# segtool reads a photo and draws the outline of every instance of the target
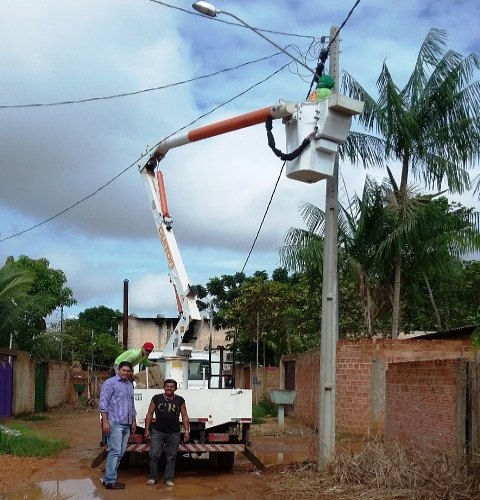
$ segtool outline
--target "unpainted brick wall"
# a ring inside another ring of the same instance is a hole
[[[425,449],[443,449],[450,452],[460,451],[465,433],[465,402],[462,396],[465,394],[466,374],[466,361],[458,359],[452,360],[419,361],[399,363],[391,363],[386,374],[386,413],[385,440],[396,442],[404,446]]]
[[[385,373],[391,363],[405,361],[445,359],[473,359],[473,351],[469,340],[416,340],[363,339],[359,340],[340,340],[337,345],[336,372],[336,432],[360,434],[373,430],[383,431],[385,414]],[[316,427],[318,420],[318,408],[320,351],[316,350],[296,355],[296,379],[297,399],[295,405],[295,417],[307,424]]]
[[[68,363],[58,362],[49,362],[47,365],[46,388],[46,392],[45,396],[46,400],[46,407],[51,408],[70,401],[72,397],[72,388],[73,384],[70,380],[70,366]]]
[[[317,349],[302,353],[297,355],[295,369],[295,381],[297,394],[294,405],[294,416],[301,421],[314,427],[318,425],[319,384],[320,351]]]

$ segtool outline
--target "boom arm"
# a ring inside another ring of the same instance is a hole
[[[196,332],[201,323],[201,316],[196,303],[196,291],[190,284],[172,228],[173,222],[169,213],[162,172],[155,172],[143,166],[140,171],[160,239],[166,255],[170,278],[175,290],[180,317],[175,329],[168,341],[164,352],[165,356],[183,356],[188,357],[193,349],[193,345],[196,339]]]

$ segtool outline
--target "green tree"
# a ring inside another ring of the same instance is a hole
[[[14,301],[9,303],[8,314],[2,318],[0,336],[0,340],[3,345],[7,345],[8,339],[13,335],[15,348],[34,352],[36,340],[46,329],[45,318],[61,305],[69,306],[76,303],[71,289],[66,286],[67,279],[63,271],[50,268],[48,259],[32,259],[26,256],[21,256],[16,260],[12,257],[8,257],[4,266],[4,273],[22,273],[29,276],[28,288],[23,289],[21,295],[16,297]]]
[[[222,312],[225,322],[236,331],[237,351],[238,359],[242,361],[255,361],[255,350],[257,341],[261,343],[265,340],[268,361],[278,364],[281,354],[289,354],[306,350],[319,345],[319,321],[317,312],[317,321],[311,321],[315,317],[308,308],[313,301],[307,299],[308,287],[306,282],[287,283],[265,279],[263,273],[256,273],[253,278],[248,278],[243,285],[239,288],[237,296],[229,303],[224,305]]]
[[[99,306],[88,308],[81,312],[78,316],[79,325],[87,330],[93,330],[99,333],[107,333],[117,339],[118,321],[122,317],[122,313],[118,309],[114,310],[103,305]]]
[[[14,269],[10,267],[3,266],[0,270],[0,345],[5,346],[9,346],[11,335],[13,335],[13,330],[10,325],[13,325],[15,318],[20,314],[21,310],[19,304],[25,303],[28,298],[28,292],[33,282],[34,278],[31,272],[25,269]]]
[[[122,351],[122,347],[111,333],[107,331],[96,331],[82,325],[79,320],[74,319],[70,319],[65,322],[64,331],[64,335],[66,338],[64,350],[68,352],[72,359],[88,365],[92,364],[92,359],[95,368],[101,368],[105,369],[111,367],[115,359]]]
[[[480,83],[472,80],[475,70],[480,69],[480,60],[476,54],[464,56],[454,51],[444,49],[447,37],[444,31],[432,29],[427,35],[420,49],[414,69],[405,87],[401,89],[394,83],[389,69],[384,62],[377,84],[379,97],[376,101],[351,75],[345,74],[342,86],[347,95],[365,101],[365,108],[359,120],[367,133],[352,132],[342,150],[342,155],[356,162],[362,162],[365,167],[375,166],[384,167],[387,162],[393,160],[401,163],[401,177],[399,185],[400,196],[406,198],[409,174],[424,181],[427,187],[440,189],[444,181],[452,192],[462,192],[470,187],[468,169],[475,165],[480,156],[480,122],[477,115],[480,105]],[[400,317],[401,269],[401,254],[396,254],[392,322],[392,337],[398,335]]]
[[[348,303],[355,312],[355,317],[346,318],[342,313],[342,325],[349,328],[342,333],[354,333],[349,329],[355,325],[357,330],[362,330],[362,323],[368,335],[372,335],[376,312],[383,308],[375,304],[375,299],[383,304],[385,300],[384,295],[380,293],[387,271],[375,258],[379,247],[389,229],[386,218],[383,187],[367,176],[361,198],[355,195],[347,208],[340,206],[338,217],[338,261],[340,272],[340,279],[344,285],[340,287],[340,305]],[[322,279],[323,265],[324,222],[325,218],[323,210],[311,204],[304,204],[300,209],[307,229],[290,228],[285,237],[285,244],[280,250],[281,263],[291,270],[305,273],[309,278],[312,286],[318,290]],[[363,318],[356,318],[358,298],[363,302]],[[348,280],[353,283],[354,289],[347,284]]]

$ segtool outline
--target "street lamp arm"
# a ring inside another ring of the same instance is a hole
[[[235,19],[243,25],[254,32],[266,41],[291,58],[291,59],[317,77],[319,76],[314,69],[311,68],[299,59],[293,55],[264,35],[258,30],[234,14],[230,12],[217,9],[213,4],[203,1],[198,1],[191,5],[196,10],[209,17],[215,17],[219,14],[225,14]]]
[[[235,15],[229,12],[223,11],[219,11],[217,12],[222,13],[234,18],[246,27],[250,29],[269,43],[285,54],[298,64],[306,69],[315,76],[317,76],[316,71],[308,66],[303,62],[299,59],[288,52],[283,48],[264,35],[257,29],[251,26],[241,19]]]

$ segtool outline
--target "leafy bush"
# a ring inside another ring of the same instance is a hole
[[[276,405],[269,400],[263,399],[258,404],[254,404],[252,410],[252,424],[258,424],[263,422],[265,417],[269,417],[277,415],[277,409]]]
[[[47,416],[42,414],[26,414],[16,417],[19,419],[25,421],[35,421],[33,422],[40,421],[45,421],[47,420]]]

